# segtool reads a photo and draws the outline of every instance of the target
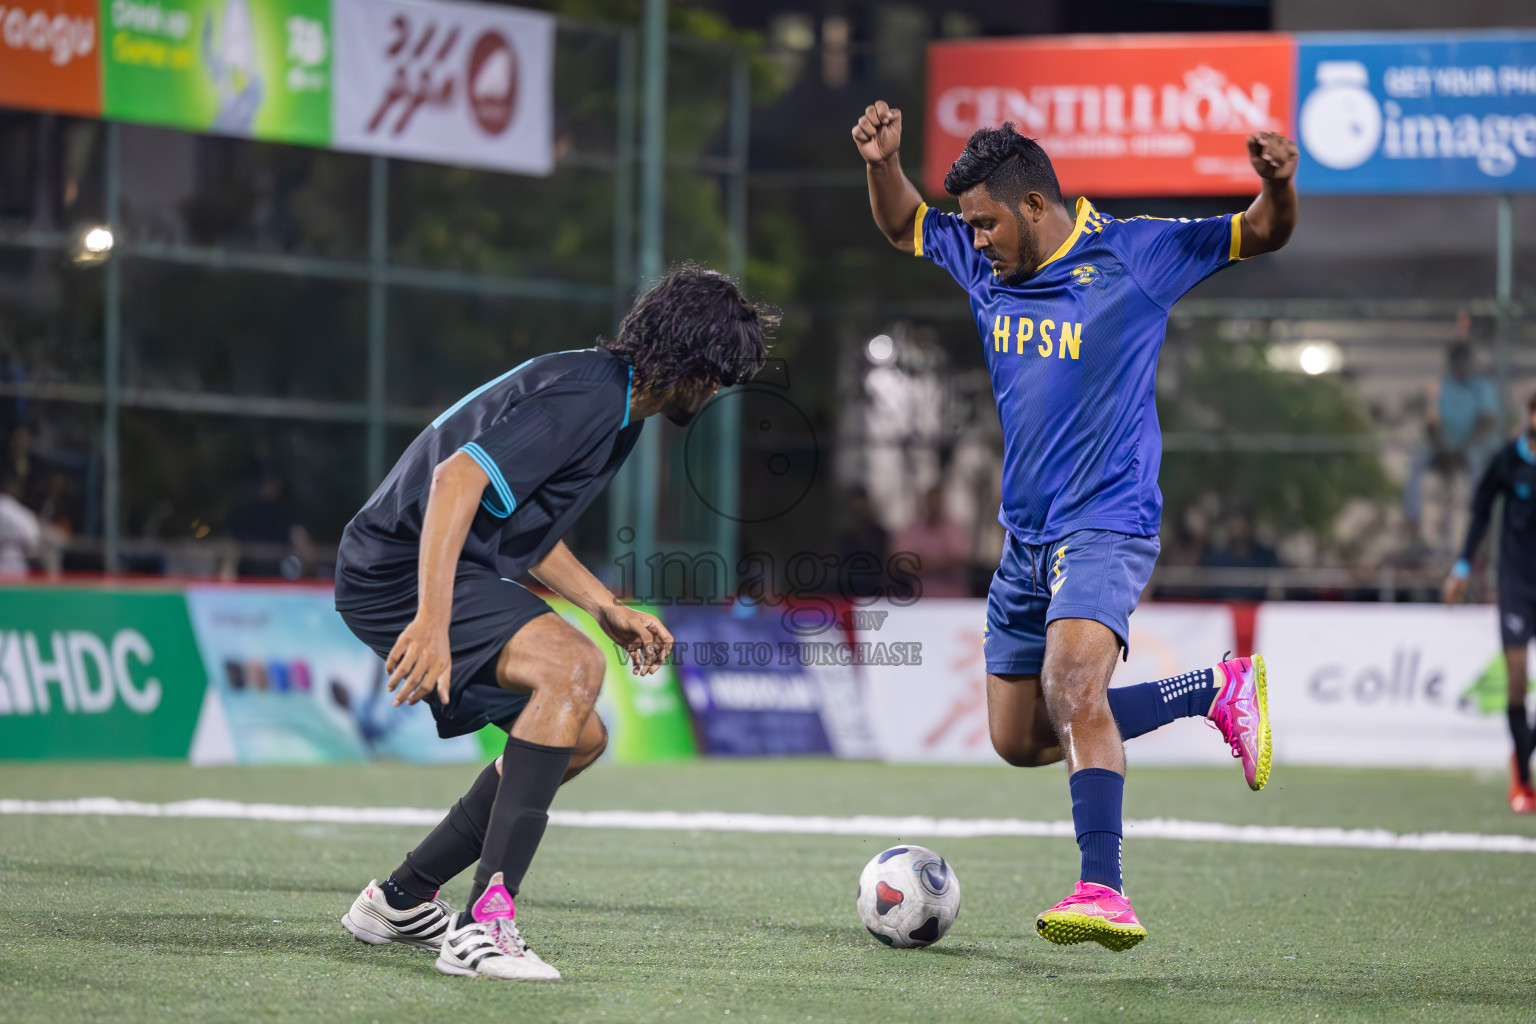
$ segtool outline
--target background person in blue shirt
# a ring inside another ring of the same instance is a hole
[[[1020,767],[1067,761],[1082,871],[1074,893],[1036,919],[1037,933],[1057,943],[1096,941],[1114,950],[1128,949],[1147,935],[1123,893],[1120,846],[1125,761],[1122,741],[1180,717],[1206,715],[1221,729],[1255,791],[1267,782],[1271,756],[1262,658],[1241,658],[1171,679],[1108,690],[1115,659],[1127,645],[1128,621],[1155,562],[1162,508],[1157,479],[1162,452],[1153,385],[1169,307],[1195,284],[1236,260],[1276,250],[1289,239],[1297,220],[1295,143],[1271,132],[1249,137],[1247,151],[1262,182],[1260,195],[1244,213],[1197,220],[1141,217],[1120,220],[1100,212],[1084,197],[1068,208],[1046,152],[1009,125],[975,132],[945,179],[945,190],[959,199],[960,217],[930,209],[900,168],[901,113],[881,101],[867,108],[852,133],[865,160],[873,219],[893,246],[940,264],[966,289],[993,385],[1005,439],[1000,519],[1009,536],[989,593],[985,643],[990,734],[1003,759]]]

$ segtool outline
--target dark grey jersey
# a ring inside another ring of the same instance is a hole
[[[1490,462],[1475,491],[1472,506],[1472,516],[1462,552],[1463,559],[1469,561],[1474,557],[1490,524],[1495,501],[1502,495],[1504,499],[1503,515],[1499,546],[1498,582],[1501,592],[1514,589],[1536,595],[1536,455],[1526,434],[1522,434],[1499,450]]]
[[[644,422],[630,423],[629,405],[633,384],[632,367],[600,348],[539,355],[471,392],[437,417],[412,443],[342,535],[337,564],[337,607],[357,607],[408,586],[414,592],[420,537],[434,467],[460,450],[475,460],[490,478],[461,553],[461,560],[491,569],[506,578],[517,578],[544,557],[611,480],[635,444]]]

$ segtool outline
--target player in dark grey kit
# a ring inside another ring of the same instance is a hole
[[[527,573],[590,614],[611,638],[628,649],[635,671],[650,675],[665,661],[673,639],[657,618],[624,605],[575,558],[560,538],[610,481],[633,448],[646,417],[660,412],[681,426],[691,420],[720,388],[745,382],[763,362],[765,320],[727,277],[692,266],[679,268],[636,301],[612,343],[534,358],[475,390],[438,416],[415,440],[343,534],[336,573],[336,607],[354,633],[384,658],[396,704],[428,701],[442,737],[464,735],[492,722],[510,732],[505,751],[384,883],[370,882],[342,921],[364,943],[404,942],[439,950],[438,969],[443,973],[504,979],[557,980],[560,974],[530,951],[514,923],[513,899],[543,834],[554,791],[602,753],[607,734],[593,710],[607,659],[586,637],[513,579]],[[478,860],[469,909],[456,916],[437,894],[442,885]]]
[[[1508,678],[1507,714],[1514,747],[1510,795],[1511,809],[1518,813],[1536,813],[1536,790],[1532,787],[1531,759],[1536,740],[1526,711],[1527,673],[1527,647],[1536,632],[1536,393],[1528,400],[1526,429],[1497,453],[1482,476],[1473,498],[1472,515],[1462,552],[1444,586],[1444,598],[1451,603],[1459,603],[1464,596],[1472,562],[1488,528],[1496,498],[1503,497],[1502,526],[1499,539],[1497,576],[1500,627]]]

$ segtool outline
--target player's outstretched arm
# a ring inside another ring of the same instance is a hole
[[[1442,586],[1442,596],[1447,603],[1457,604],[1464,598],[1472,563],[1491,523],[1493,506],[1503,487],[1497,468],[1497,460],[1493,460],[1486,468],[1475,490],[1471,505],[1471,515],[1461,553]]]
[[[1299,203],[1293,180],[1299,158],[1297,147],[1293,141],[1277,133],[1263,132],[1248,137],[1247,144],[1251,163],[1262,180],[1261,193],[1242,215],[1240,257],[1245,258],[1278,250],[1285,245],[1295,228],[1299,212]]]
[[[866,108],[852,132],[859,153],[865,159],[871,208],[876,224],[894,246],[907,253],[915,252],[914,221],[923,199],[901,169],[899,155],[901,132],[901,111],[880,100]]]
[[[390,691],[396,691],[393,704],[416,703],[435,690],[445,704],[449,698],[452,660],[448,634],[452,608],[454,580],[463,545],[485,488],[490,484],[488,475],[466,452],[459,451],[435,467],[423,523],[418,558],[418,610],[414,621],[402,632],[386,660]]]
[[[561,540],[530,572],[534,577],[573,604],[592,615],[606,634],[627,651],[636,674],[648,675],[658,670],[665,662],[672,648],[673,637],[656,617],[627,606],[618,598],[580,562]]]

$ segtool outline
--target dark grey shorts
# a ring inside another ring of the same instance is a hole
[[[444,706],[434,693],[426,699],[436,719],[439,735],[446,738],[474,732],[491,723],[507,728],[528,703],[528,695],[499,687],[494,674],[498,655],[512,637],[531,620],[554,610],[530,590],[481,566],[461,563],[456,574],[449,639],[453,659],[449,702]],[[342,572],[337,574],[336,597],[338,611],[354,634],[384,659],[402,631],[414,620],[417,609],[417,582],[414,575],[383,585],[372,582],[367,588],[350,585]]]

